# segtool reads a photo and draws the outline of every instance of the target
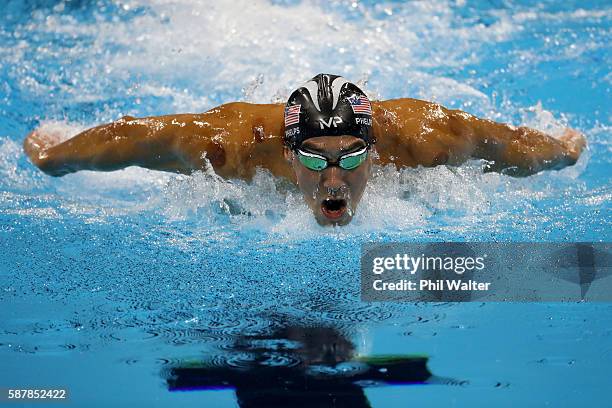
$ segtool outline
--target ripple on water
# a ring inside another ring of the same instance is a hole
[[[383,321],[394,317],[393,309],[377,303],[362,302],[355,300],[353,296],[347,292],[342,290],[331,290],[324,293],[315,293],[300,305],[300,309],[323,320],[335,322],[339,324],[345,323],[366,322],[366,321],[375,322]]]
[[[302,364],[302,360],[296,356],[276,352],[274,353],[232,353],[228,355],[220,356],[216,360],[216,364],[220,364],[220,366],[242,369],[247,369],[252,368],[255,366],[280,367],[295,367]]]

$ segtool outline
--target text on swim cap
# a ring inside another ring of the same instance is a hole
[[[372,119],[370,118],[355,118],[355,122],[357,125],[361,125],[372,126]]]
[[[291,137],[295,135],[300,133],[300,128],[296,127],[296,128],[289,129],[285,131],[285,136],[287,137]]]
[[[339,124],[343,122],[342,120],[339,116],[336,116],[328,118],[328,120],[323,119],[319,119],[320,130],[321,129],[335,127]]]

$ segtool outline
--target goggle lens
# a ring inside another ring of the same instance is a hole
[[[321,171],[328,167],[329,163],[327,159],[311,153],[304,152],[298,149],[297,152],[298,157],[301,163],[307,168],[314,171]],[[338,163],[338,166],[346,170],[351,170],[358,167],[366,160],[368,152],[366,147],[365,149],[352,153],[350,153],[341,157]]]
[[[339,166],[344,169],[349,170],[354,169],[358,167],[366,160],[367,154],[367,149],[361,153],[357,155],[350,156],[341,158],[339,162]]]
[[[301,163],[307,168],[314,171],[321,171],[327,167],[327,161],[322,158],[310,156],[307,156],[298,151],[298,157]]]

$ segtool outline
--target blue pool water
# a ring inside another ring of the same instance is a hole
[[[252,398],[251,384],[291,388],[305,361],[314,361],[332,345],[331,359],[341,364],[311,364],[309,370],[328,370],[328,382],[355,398],[354,407],[368,399],[372,407],[439,406],[607,406],[612,358],[612,304],[501,303],[366,303],[359,299],[359,257],[362,242],[470,241],[605,242],[612,238],[610,87],[612,6],[607,1],[514,1],[364,2],[236,1],[229,3],[181,0],[69,2],[8,0],[0,19],[0,387],[68,387],[74,406],[236,406]],[[338,73],[361,84],[372,97],[384,99],[408,96],[431,100],[487,118],[530,126],[557,135],[568,125],[586,133],[589,149],[574,167],[521,179],[486,173],[476,161],[459,168],[377,169],[351,226],[333,229],[318,227],[296,190],[262,170],[252,183],[222,181],[207,173],[189,177],[131,168],[111,173],[82,172],[55,179],[38,172],[21,152],[21,142],[29,131],[40,125],[67,137],[84,128],[128,115],[140,116],[204,110],[235,99],[259,103],[284,100],[292,88],[318,72]],[[341,373],[360,369],[360,356],[414,356],[404,360],[409,373],[425,360],[432,377],[406,386],[377,386],[367,378],[356,386],[340,384]],[[198,367],[216,379],[209,390],[176,391],[186,377],[186,388],[195,389],[198,380],[188,368]]]

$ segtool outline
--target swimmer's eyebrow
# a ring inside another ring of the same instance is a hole
[[[367,145],[361,140],[357,140],[352,143],[348,146],[340,149],[340,155],[353,152],[359,150]],[[328,153],[327,151],[319,149],[315,147],[307,146],[303,146],[299,148],[306,152],[325,155],[324,154]]]

